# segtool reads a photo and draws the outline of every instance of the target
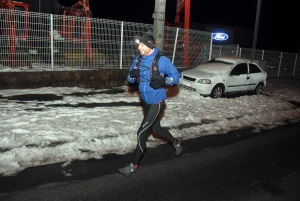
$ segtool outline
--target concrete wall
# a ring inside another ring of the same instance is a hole
[[[126,84],[126,78],[128,73],[128,69],[112,69],[110,70],[105,69],[101,70],[91,70],[69,71],[54,71],[32,72],[0,72],[0,89],[22,89],[29,88],[52,87],[75,87],[75,86],[83,88],[108,88],[113,87],[122,86]],[[180,72],[188,69],[178,69]]]
[[[107,88],[117,86],[122,86],[125,84],[128,71],[128,69],[122,70],[115,69],[113,70],[92,70],[70,71],[60,71],[28,72],[0,72],[0,89],[21,89],[28,88],[51,87],[73,87],[75,86],[85,88],[91,87],[96,88]]]

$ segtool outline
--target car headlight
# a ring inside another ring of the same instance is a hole
[[[197,82],[199,83],[204,84],[211,84],[211,80],[209,79],[201,79]]]

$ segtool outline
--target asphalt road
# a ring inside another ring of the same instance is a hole
[[[35,201],[44,200],[67,201],[84,200],[89,201],[98,200],[152,200],[170,200],[174,201],[181,200],[191,200],[212,201],[216,200],[241,201],[300,201],[300,145],[300,123],[296,123],[259,133],[253,133],[251,128],[229,132],[228,134],[203,137],[184,141],[184,148],[181,156],[176,157],[171,145],[165,144],[153,149],[148,149],[142,161],[138,170],[134,176],[127,177],[118,173],[118,168],[122,167],[133,159],[132,153],[121,156],[115,155],[108,155],[102,160],[76,161],[66,167],[56,164],[26,169],[14,177],[0,177],[0,201],[13,200],[21,201],[26,200]]]

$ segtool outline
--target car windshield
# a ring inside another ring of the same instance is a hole
[[[234,63],[222,61],[213,59],[205,63],[219,63],[228,64],[232,64]]]
[[[233,64],[224,62],[218,61],[214,62],[209,62],[202,64],[195,68],[196,71],[201,72],[199,71],[212,74],[221,74],[230,71],[232,67],[232,65]]]

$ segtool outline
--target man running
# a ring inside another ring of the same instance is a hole
[[[171,86],[176,84],[180,78],[180,74],[170,60],[164,56],[160,56],[159,50],[155,45],[155,38],[149,34],[137,39],[140,55],[135,58],[130,68],[127,78],[128,82],[133,83],[137,81],[139,84],[139,90],[141,95],[144,112],[144,118],[137,132],[137,144],[135,152],[135,157],[132,163],[125,167],[119,169],[119,172],[127,176],[132,175],[137,170],[139,162],[144,154],[146,147],[147,136],[151,130],[157,135],[165,138],[172,143],[175,150],[175,155],[181,155],[183,139],[180,137],[176,139],[172,135],[167,129],[161,127],[159,117],[159,115],[163,110],[167,96],[164,88],[163,87],[167,85]]]

